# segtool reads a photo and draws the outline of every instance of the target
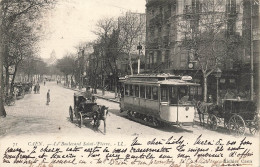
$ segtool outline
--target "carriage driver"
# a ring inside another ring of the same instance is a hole
[[[89,85],[86,89],[86,93],[85,91],[83,95],[86,99],[87,100],[93,102],[93,103],[96,102],[96,97],[91,93]]]
[[[83,95],[87,100],[92,100],[92,94],[90,90],[90,89],[89,85],[86,89],[86,90]]]

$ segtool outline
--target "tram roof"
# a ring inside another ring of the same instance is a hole
[[[185,85],[194,86],[198,86],[201,84],[194,83],[187,81],[175,79],[171,79],[167,80],[159,81],[158,83],[162,85]]]
[[[124,83],[129,84],[137,84],[152,85],[174,85],[178,86],[179,84],[179,86],[183,85],[194,86],[199,86],[199,84],[190,82],[188,81],[186,81],[178,79],[167,79],[169,80],[155,81],[149,81],[133,80],[127,80],[123,81]]]

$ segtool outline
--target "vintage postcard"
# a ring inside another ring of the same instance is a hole
[[[259,64],[259,42],[260,38],[259,5],[260,1],[256,0],[21,0],[0,0],[0,7],[0,93],[0,167],[79,167],[136,166],[198,167],[247,166],[260,167],[259,127],[260,123]]]

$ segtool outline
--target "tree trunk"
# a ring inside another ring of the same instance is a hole
[[[118,85],[117,82],[118,84],[117,75],[114,76],[114,80],[115,92],[115,98],[119,97],[118,96],[118,92],[117,85]]]
[[[4,57],[3,52],[4,54],[3,49],[4,40],[3,42],[2,22],[2,6],[0,6],[0,117],[6,117],[6,113],[3,102],[4,94],[4,90],[3,73],[3,63]]]
[[[128,54],[129,58],[129,64],[131,75],[133,75],[133,71],[132,62],[131,54],[130,53]]]
[[[5,94],[8,95],[9,91],[9,74],[8,67],[9,66],[5,67],[5,72],[6,74],[5,79],[6,77],[5,82]]]
[[[203,95],[204,93],[203,97],[203,101],[206,102],[207,102],[207,77],[204,73],[203,75],[204,83],[203,84],[204,88],[204,92]]]
[[[14,92],[14,82],[17,71],[17,69],[18,63],[17,65],[16,63],[14,72],[13,77],[11,83],[10,92],[11,96]]]

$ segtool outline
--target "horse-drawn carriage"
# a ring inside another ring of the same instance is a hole
[[[32,89],[32,83],[30,82],[26,82],[28,83],[23,83],[22,85],[24,89],[24,92],[27,93],[31,93]]]
[[[207,114],[208,112],[207,124],[211,129],[216,130],[219,124],[223,121],[224,121],[224,127],[228,128],[228,129],[231,134],[238,135],[244,135],[245,133],[246,127],[248,127],[251,134],[256,134],[259,130],[259,117],[257,112],[255,103],[254,102],[249,100],[231,99],[226,99],[224,100],[223,101],[223,105],[216,105],[212,104],[212,105],[208,107]]]
[[[25,93],[24,86],[20,83],[15,83],[14,85],[14,89],[16,94],[16,98],[19,99],[23,98]]]
[[[102,105],[97,105],[94,95],[92,99],[86,99],[82,93],[74,93],[74,110],[71,105],[69,108],[69,114],[71,122],[73,122],[75,116],[78,122],[80,129],[82,126],[85,118],[86,119],[93,121],[93,124],[94,128],[98,128],[100,125],[100,121],[103,120],[104,122],[104,133],[106,133],[106,117],[108,113],[108,108]]]

